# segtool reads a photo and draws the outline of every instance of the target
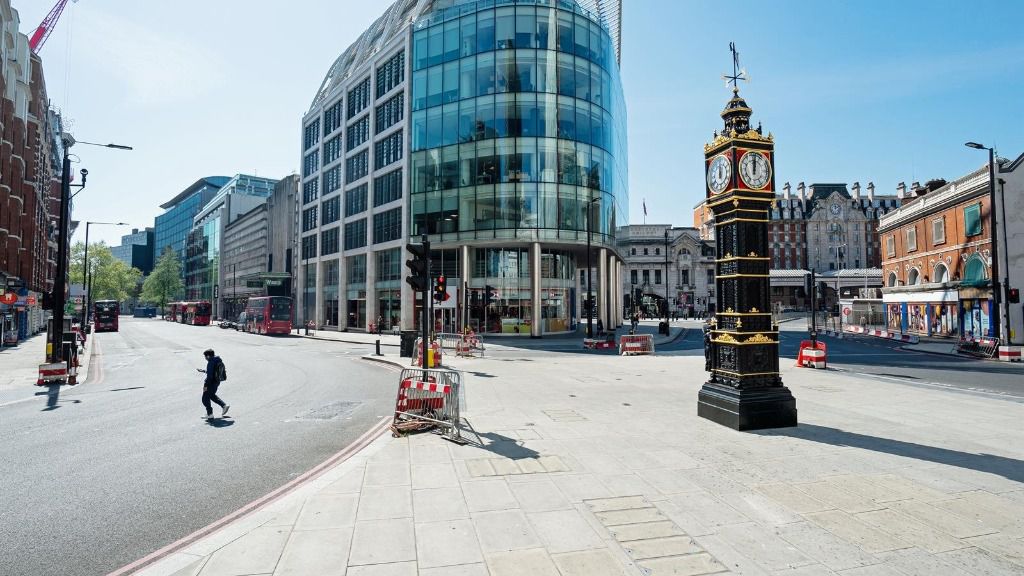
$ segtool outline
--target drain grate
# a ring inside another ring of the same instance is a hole
[[[347,416],[354,412],[363,402],[347,402],[343,401],[329,404],[316,408],[310,410],[295,417],[296,419],[305,420],[332,420]]]

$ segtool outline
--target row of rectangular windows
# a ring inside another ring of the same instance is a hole
[[[403,49],[377,69],[377,98],[381,97],[403,81],[405,72],[405,53]],[[347,118],[351,119],[358,114],[370,104],[370,78],[367,77],[348,92]],[[342,100],[340,99],[324,111],[322,135],[326,136],[341,127],[342,121]],[[305,127],[304,144],[304,150],[308,149],[319,140],[321,122],[318,118]]]
[[[373,240],[374,244],[400,239],[402,234],[402,226],[401,207],[390,210],[373,215]],[[367,218],[344,224],[344,249],[349,250],[363,247],[367,245]],[[339,227],[335,227],[328,230],[320,231],[320,255],[334,254],[338,252]],[[302,238],[302,259],[316,258],[317,254],[317,235],[313,234]]]

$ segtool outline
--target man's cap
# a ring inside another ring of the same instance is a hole
[[[208,349],[203,352],[204,356],[211,356],[215,355],[215,353],[213,349]]]

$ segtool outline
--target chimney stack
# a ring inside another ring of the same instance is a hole
[[[869,182],[867,186],[868,200],[869,202],[873,202],[874,198],[874,187],[875,189],[873,182]]]
[[[852,198],[857,201],[861,200],[860,199],[860,186],[859,182],[854,182],[852,186]]]
[[[896,193],[897,199],[903,199],[906,194],[906,186],[904,182],[900,182],[897,187]]]
[[[790,199],[791,187],[789,182],[786,182],[783,187],[783,199],[787,201]]]
[[[804,182],[800,182],[797,187],[799,199],[802,201],[806,200],[806,190]]]

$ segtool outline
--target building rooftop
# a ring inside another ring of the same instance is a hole
[[[225,185],[230,179],[230,177],[224,176],[210,176],[201,178],[170,200],[159,207],[166,210],[172,208],[196,192],[196,191],[205,186],[211,186],[219,189]]]

